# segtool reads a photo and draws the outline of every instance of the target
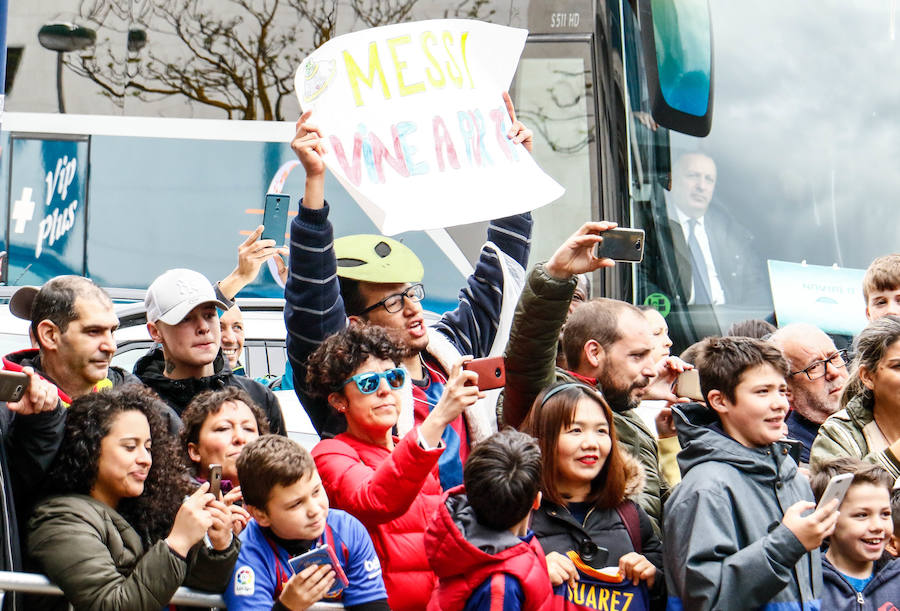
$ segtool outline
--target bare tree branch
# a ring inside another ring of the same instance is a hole
[[[221,110],[228,118],[282,120],[285,104],[294,94],[294,73],[304,57],[313,49],[362,22],[367,28],[410,20],[419,0],[79,0],[79,21],[98,32],[95,46],[63,56],[66,67],[80,77],[94,81],[100,93],[122,108],[127,97],[150,102],[177,95],[198,104]],[[489,0],[462,0],[443,15],[483,19],[494,14]],[[135,29],[146,35],[146,45],[126,45]],[[349,7],[350,22],[339,28],[340,6]]]

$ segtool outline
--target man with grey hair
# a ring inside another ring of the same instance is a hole
[[[655,205],[646,211],[649,217],[637,219],[637,225],[646,230],[645,264],[637,267],[643,286],[642,297],[661,292],[670,301],[684,305],[701,306],[729,304],[738,305],[767,305],[771,304],[765,260],[754,247],[754,235],[730,212],[729,208],[714,197],[718,178],[717,166],[713,159],[703,152],[685,152],[673,162],[671,178],[671,189],[664,193],[664,206]],[[659,263],[647,265],[648,261]]]
[[[830,337],[816,326],[805,323],[791,323],[773,333],[769,341],[783,352],[791,368],[791,372],[787,378],[788,396],[791,410],[786,420],[790,437],[802,441],[801,463],[809,463],[810,449],[820,426],[829,416],[839,410],[841,393],[848,378],[846,352],[838,350]]]
[[[29,321],[32,347],[3,357],[3,370],[24,372],[30,378],[23,398],[16,402],[0,402],[0,512],[6,519],[0,520],[0,568],[7,570],[22,570],[18,535],[38,498],[45,473],[55,456],[62,439],[66,415],[65,406],[75,398],[101,388],[137,379],[121,370],[114,370],[108,365],[116,347],[111,332],[119,325],[108,295],[89,280],[76,276],[60,276],[49,281],[42,287],[21,287],[10,300],[10,312]],[[16,597],[4,608],[24,608]]]
[[[127,383],[140,383],[132,374],[109,365],[117,347],[113,335],[119,324],[111,299],[104,290],[88,279],[80,276],[67,275],[53,278],[40,288],[28,286],[19,288],[10,300],[10,310],[15,316],[31,321],[30,334],[33,348],[6,355],[3,360],[4,369],[16,371],[29,367],[58,386],[61,400],[66,404],[87,393]]]

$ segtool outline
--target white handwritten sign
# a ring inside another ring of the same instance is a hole
[[[512,124],[502,98],[511,81],[528,32],[470,20],[437,20],[393,25],[349,34],[328,41],[303,61],[294,80],[302,110],[314,110],[310,121],[319,125],[326,140],[325,163],[383,233],[390,235],[409,230],[438,228],[501,217],[537,208],[560,197],[565,190],[539,168],[522,145],[514,145],[506,135]]]

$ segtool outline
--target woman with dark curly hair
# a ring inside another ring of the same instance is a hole
[[[207,484],[185,498],[191,488],[180,453],[162,418],[164,408],[157,396],[140,385],[131,385],[79,397],[69,408],[63,442],[48,476],[54,495],[39,505],[28,524],[28,552],[41,570],[62,589],[66,599],[77,609],[160,610],[181,585],[219,592],[224,590],[237,556],[237,545],[231,531],[231,519],[227,507],[207,492]],[[66,609],[66,602],[57,597],[32,606]]]
[[[390,608],[396,611],[425,609],[435,584],[435,577],[428,564],[424,544],[425,527],[441,501],[442,490],[436,474],[439,457],[444,450],[442,435],[445,428],[482,394],[475,385],[477,374],[462,369],[461,362],[454,365],[443,395],[422,423],[402,439],[392,436],[392,429],[397,422],[404,392],[410,393],[406,370],[398,366],[404,352],[384,328],[374,326],[353,325],[326,339],[308,359],[307,386],[316,396],[326,397],[331,407],[346,416],[347,430],[333,438],[321,441],[313,450],[312,455],[332,506],[350,513],[362,522],[368,530],[380,560]]]
[[[206,391],[196,396],[182,414],[183,428],[180,435],[183,454],[189,464],[193,481],[199,485],[209,479],[209,465],[217,464],[222,466],[221,489],[224,501],[231,511],[234,534],[240,534],[250,518],[249,512],[235,502],[242,500],[236,464],[237,459],[245,445],[269,432],[268,420],[264,413],[244,390],[238,387],[227,387],[217,391]]]

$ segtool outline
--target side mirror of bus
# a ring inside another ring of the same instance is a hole
[[[703,137],[709,134],[711,128],[713,104],[713,54],[711,20],[708,0],[638,0],[638,5],[642,45],[652,116],[659,125],[691,136]]]

